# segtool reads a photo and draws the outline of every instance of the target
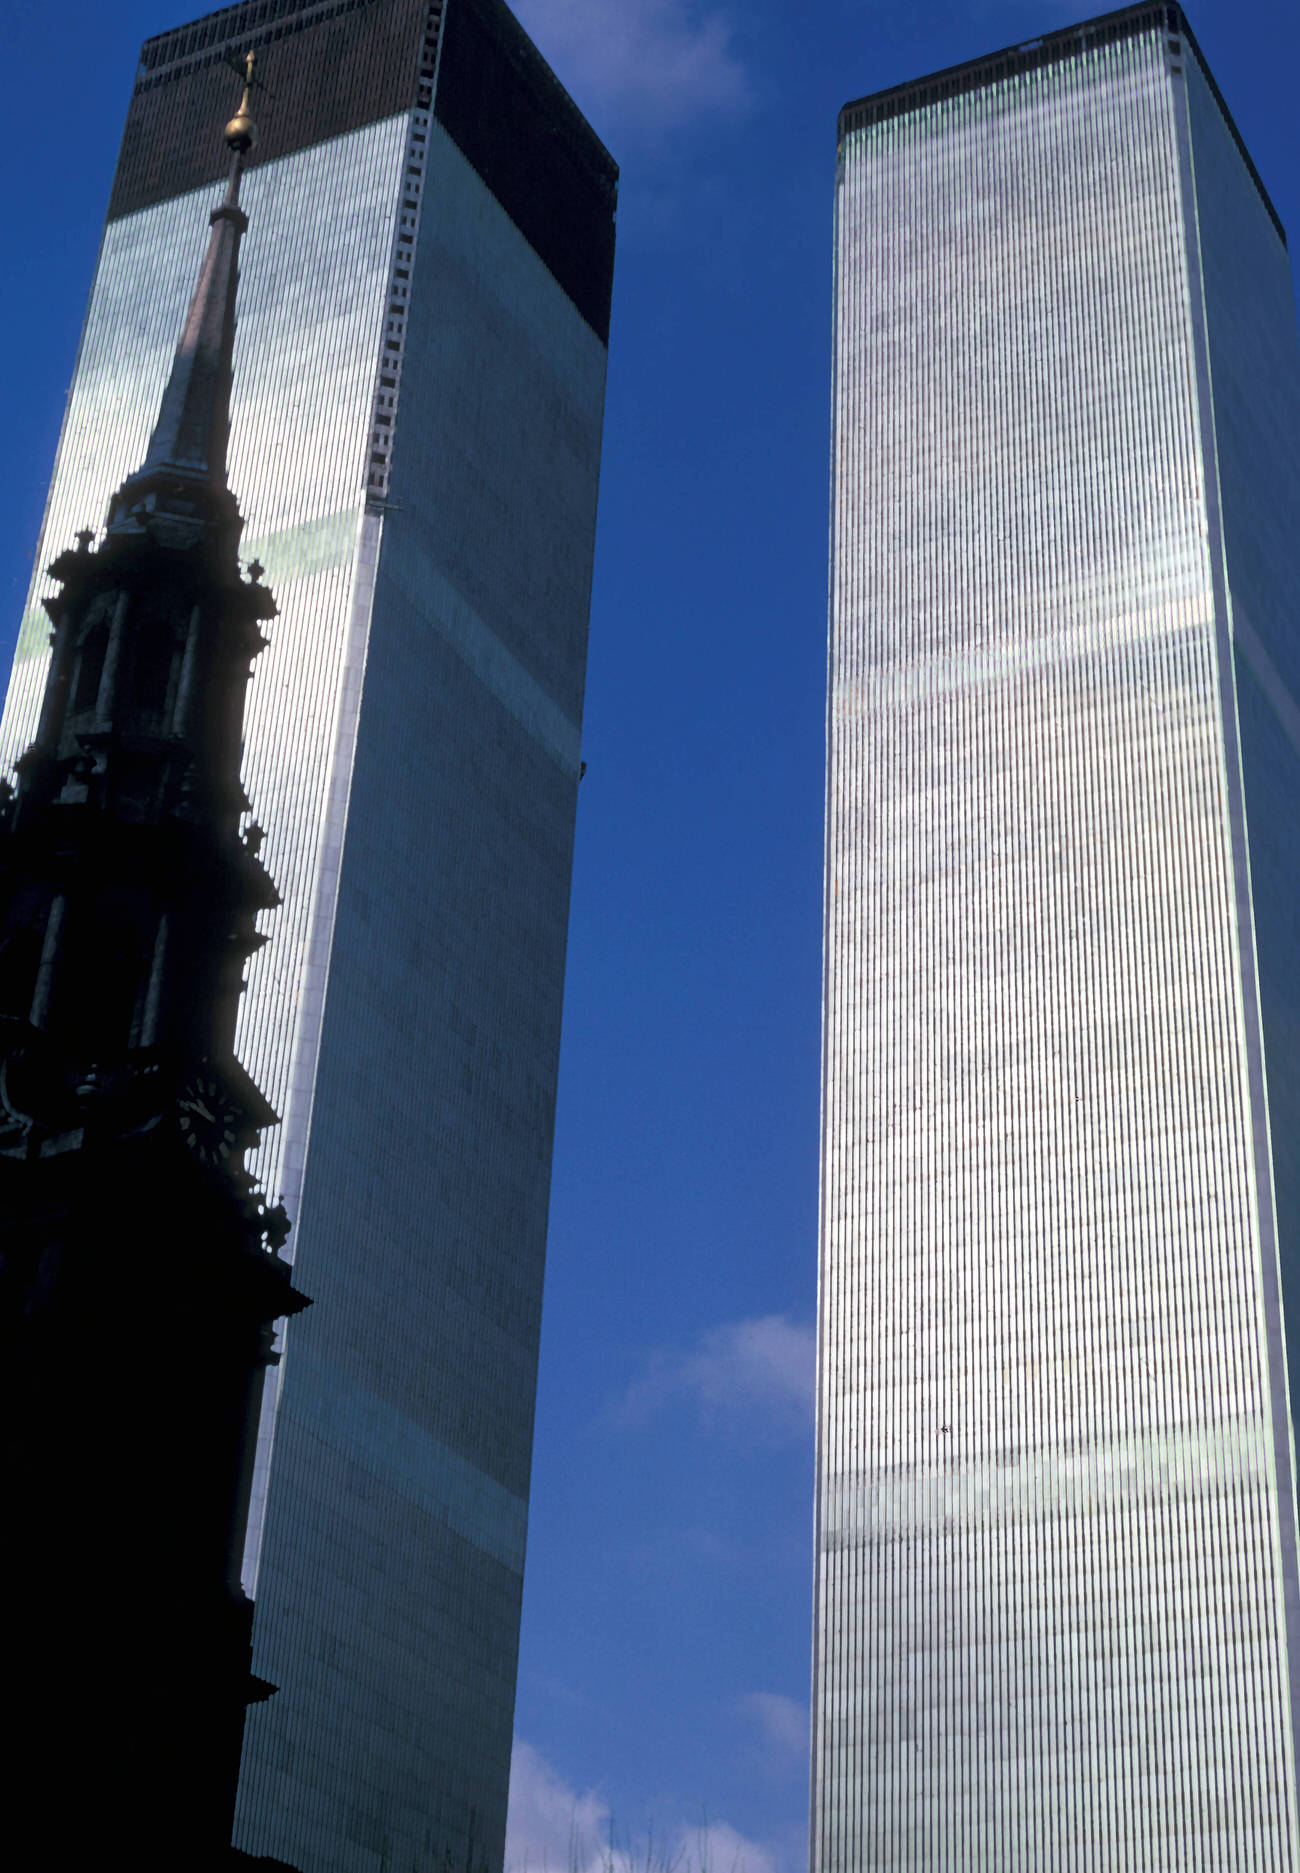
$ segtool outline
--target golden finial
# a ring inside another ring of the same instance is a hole
[[[253,76],[255,56],[251,49],[243,62],[244,87],[241,101],[235,114],[225,128],[225,139],[231,150],[243,155],[252,147],[256,139],[256,129],[251,112],[250,91],[254,81]]]

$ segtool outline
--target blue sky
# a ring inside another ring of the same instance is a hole
[[[806,1854],[807,1718],[811,1616],[812,1334],[815,1305],[823,732],[832,188],[836,110],[847,99],[1071,22],[1089,9],[1048,0],[936,0],[925,6],[813,0],[802,9],[755,0],[518,0],[517,12],[622,164],[623,178],[579,823],[518,1708],[512,1854],[517,1865],[566,1867],[572,1830],[683,1842],[693,1854],[700,1818],[710,1823],[715,1873],[794,1873]],[[11,17],[5,29],[12,133],[4,150],[6,426],[0,506],[0,578],[11,640],[20,613],[139,40],[200,10],[177,0],[76,1]],[[1189,17],[1285,223],[1300,230],[1294,72],[1300,68],[1300,8],[1200,0]]]

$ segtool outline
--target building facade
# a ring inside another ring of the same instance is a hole
[[[229,467],[242,501],[244,562],[259,561],[280,609],[247,699],[243,779],[268,828],[261,854],[284,899],[249,970],[236,1049],[282,1119],[250,1163],[295,1223],[286,1251],[315,1305],[286,1331],[263,1413],[243,1581],[256,1603],[253,1669],[279,1691],[249,1713],[235,1844],[310,1872],[500,1865],[503,1848],[613,252],[615,167],[500,0],[265,0],[230,8],[146,43],[132,98],[36,562],[41,567],[102,513],[106,495],[143,456],[191,288],[221,165],[204,133],[229,110],[229,57],[255,46],[269,90],[242,195],[253,226],[242,255]],[[24,617],[0,738],[6,767],[32,740],[48,659],[40,574]]]
[[[819,1873],[886,1869],[1296,1869],[1300,1644],[1294,1434],[1300,1265],[1300,351],[1284,233],[1178,7],[1144,4],[848,106],[841,115],[837,198],[812,1862]]]

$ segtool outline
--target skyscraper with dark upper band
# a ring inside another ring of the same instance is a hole
[[[848,105],[840,115],[837,197],[813,1797],[815,1871],[1053,1869],[1058,1873],[1290,1873],[1300,1865],[1297,1807],[1300,1633],[1294,1430],[1300,1348],[1300,358],[1285,235],[1179,7],[1146,3]]]
[[[255,48],[268,89],[242,191],[252,227],[242,250],[229,469],[245,521],[241,554],[262,564],[280,616],[249,693],[243,777],[268,828],[261,854],[284,899],[249,970],[236,1048],[281,1118],[252,1162],[292,1216],[295,1279],[315,1304],[288,1329],[263,1416],[243,1578],[256,1603],[253,1670],[279,1690],[248,1715],[235,1843],[310,1873],[500,1865],[503,1848],[614,237],[615,166],[500,0],[263,0],[229,8],[146,43],[132,98],[36,562],[51,562],[143,456],[192,284],[222,162],[209,131],[229,110],[228,56]],[[40,575],[25,613],[0,739],[6,767],[32,742],[48,660]]]

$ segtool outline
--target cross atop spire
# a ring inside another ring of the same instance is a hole
[[[250,108],[254,55],[250,50],[242,64],[244,88],[238,108],[224,130],[231,157],[226,197],[211,215],[209,241],[144,462],[124,484],[110,510],[110,527],[128,523],[148,485],[163,477],[225,495],[239,246],[249,222],[239,204],[239,187],[245,157],[255,142],[256,130]]]

